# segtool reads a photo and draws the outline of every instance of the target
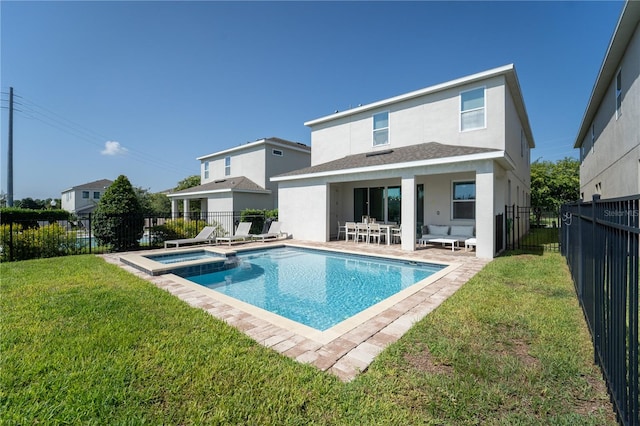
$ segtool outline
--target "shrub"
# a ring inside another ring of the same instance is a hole
[[[100,244],[109,246],[116,251],[123,251],[137,249],[144,232],[144,217],[139,200],[131,184],[125,175],[120,175],[106,191],[93,214],[93,233]]]
[[[164,224],[151,227],[151,234],[152,238],[151,242],[153,245],[162,243],[165,241],[178,239],[191,238],[195,236],[206,226],[216,226],[216,236],[222,236],[226,233],[224,229],[217,221],[210,224],[203,220],[186,220],[182,218],[168,220]]]
[[[78,249],[75,232],[67,232],[65,228],[56,223],[50,225],[42,226],[38,228],[26,227],[21,224],[4,225],[0,225],[0,259],[3,261],[55,257],[75,253]]]

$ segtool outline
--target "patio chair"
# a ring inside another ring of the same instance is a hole
[[[377,223],[370,223],[368,229],[368,236],[367,241],[369,242],[374,239],[377,240],[378,245],[380,242],[381,236],[381,232],[380,225]]]
[[[182,245],[188,244],[209,243],[215,242],[216,237],[215,236],[216,227],[212,226],[205,226],[200,232],[199,234],[192,238],[179,239],[175,240],[168,240],[164,242],[164,246],[166,249],[170,245],[175,245],[176,248]]]
[[[338,228],[337,239],[338,240],[340,240],[340,235],[343,233],[345,233],[345,237],[346,235],[347,228],[346,224],[343,225],[339,220],[337,223]]]
[[[276,239],[282,234],[280,229],[281,227],[281,222],[275,221],[271,223],[271,224],[267,233],[257,234],[251,235],[252,239],[256,239],[264,241],[268,239]]]
[[[345,227],[346,231],[345,232],[345,240],[348,242],[350,235],[355,242],[357,236],[356,223],[354,222],[346,222]]]
[[[253,222],[240,222],[236,230],[234,235],[229,235],[216,238],[216,243],[224,242],[228,242],[229,247],[232,242],[239,241],[245,241],[251,238],[250,229]]]
[[[369,229],[367,224],[361,222],[356,224],[356,233],[355,242],[359,242],[361,239],[361,237],[364,241],[368,241],[368,237]]]
[[[391,229],[391,237],[392,243],[396,241],[396,238],[399,243],[401,242],[402,226],[401,224],[399,227],[395,227]]]

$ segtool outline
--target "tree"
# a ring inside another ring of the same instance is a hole
[[[142,212],[146,215],[159,216],[165,215],[171,211],[171,206],[169,198],[165,194],[159,193],[150,193],[149,190],[139,187],[135,187],[134,190],[136,193],[140,202]]]
[[[579,197],[579,168],[580,164],[578,160],[570,157],[566,157],[556,162],[546,161],[541,162],[537,160],[531,164],[531,205],[538,207],[558,207],[564,203],[576,201]]]
[[[93,232],[99,243],[110,246],[117,251],[123,251],[137,248],[144,231],[144,216],[139,198],[127,177],[121,174],[102,196],[93,214]]]

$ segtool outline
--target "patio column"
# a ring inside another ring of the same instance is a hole
[[[187,199],[183,199],[183,217],[186,222],[189,218],[189,200]]]
[[[478,167],[476,171],[476,236],[477,240],[476,257],[492,259],[495,253],[495,199],[494,188],[495,184],[494,163],[490,161]]]
[[[415,251],[416,236],[415,228],[416,230],[416,191],[415,176],[408,177],[403,177],[401,183],[401,222],[402,226],[401,245],[402,250],[407,251]]]
[[[178,200],[176,199],[171,199],[171,218],[173,219],[177,219],[178,217],[179,210],[178,207]]]

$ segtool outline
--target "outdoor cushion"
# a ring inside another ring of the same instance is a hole
[[[473,225],[468,226],[464,226],[458,225],[456,226],[451,226],[450,231],[450,235],[461,236],[467,236],[472,237],[473,235]]]
[[[434,235],[443,236],[448,235],[449,231],[449,226],[443,225],[428,225],[429,229],[429,234]]]

